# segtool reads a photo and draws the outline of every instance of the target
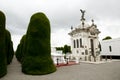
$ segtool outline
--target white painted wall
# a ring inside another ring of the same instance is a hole
[[[102,52],[101,50],[101,55],[107,55],[120,56],[120,38],[116,38],[118,39],[113,39],[101,41],[100,44],[101,42],[101,46]],[[109,46],[111,46],[112,51],[110,53]]]
[[[64,54],[62,54],[62,51],[57,51],[55,47],[51,47],[51,56],[54,62],[54,64],[57,64],[57,59],[59,59],[59,63],[65,63]]]

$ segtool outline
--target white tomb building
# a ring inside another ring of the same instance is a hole
[[[117,38],[115,39],[104,40],[100,42],[101,44],[101,55],[103,58],[107,58],[105,57],[115,59],[120,59],[120,38]]]
[[[95,61],[97,60],[97,56],[98,56],[100,52],[99,45],[100,45],[99,42],[98,38],[99,38],[98,36],[100,32],[97,28],[97,25],[94,24],[94,20],[92,20],[92,24],[90,25],[85,22],[84,14],[85,12],[84,10],[80,10],[82,14],[81,18],[81,22],[79,26],[77,26],[74,30],[72,26],[71,28],[71,32],[69,33],[68,33],[71,37],[71,44],[72,54],[72,58],[75,58],[79,63],[80,58],[82,60],[89,61],[87,60],[91,61]]]

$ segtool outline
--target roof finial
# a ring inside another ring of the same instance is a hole
[[[94,25],[94,20],[93,19],[91,20],[93,25]]]
[[[94,24],[94,20],[92,18],[91,22],[92,20],[92,26],[98,27],[96,26],[98,25]]]
[[[73,26],[71,26],[71,30],[73,30]]]

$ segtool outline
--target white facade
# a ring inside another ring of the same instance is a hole
[[[53,47],[51,49],[51,56],[54,62],[54,64],[57,64],[57,59],[58,61],[58,63],[65,63],[64,54],[62,54],[62,51],[56,51],[56,49],[57,48]]]
[[[120,38],[115,39],[105,40],[104,40],[100,42],[101,44],[101,55],[104,56],[120,56]]]
[[[96,24],[95,26],[93,19],[92,21],[92,24],[90,25],[85,23],[85,19],[84,16],[82,16],[81,23],[78,27],[74,28],[76,29],[71,28],[71,32],[69,34],[71,37],[71,41],[72,45],[71,46],[72,52],[72,56],[79,60],[80,59],[84,60],[88,60],[90,56],[91,57],[96,57],[98,55],[99,49],[99,44],[98,35],[100,32],[97,28]]]

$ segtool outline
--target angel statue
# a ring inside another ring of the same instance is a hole
[[[85,20],[84,16],[85,14],[85,10],[80,9],[81,13],[82,13],[81,20]]]

